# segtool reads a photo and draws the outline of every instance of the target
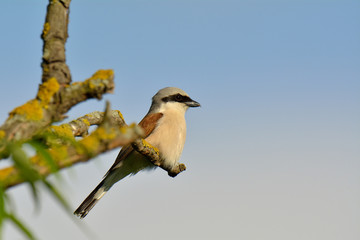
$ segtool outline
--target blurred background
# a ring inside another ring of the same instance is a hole
[[[168,0],[129,0],[113,1],[78,0],[71,3],[67,60],[74,81],[83,81],[99,69],[114,69],[116,84],[114,94],[105,96],[103,101],[90,100],[75,107],[69,112],[69,121],[90,112],[104,109],[106,99],[111,101],[113,109],[121,110],[127,123],[139,122],[148,110],[152,97],[161,87],[174,86],[182,88],[195,100],[201,103],[203,107],[187,111],[188,135],[181,161],[187,165],[187,171],[172,179],[161,169],[136,175],[116,184],[83,221],[79,221],[63,210],[46,191],[41,193],[40,206],[37,211],[27,185],[22,185],[9,190],[17,213],[35,233],[39,239],[90,239],[84,232],[90,233],[97,239],[176,239],[319,240],[360,240],[360,107],[360,2],[356,0]],[[0,68],[1,72],[0,105],[0,118],[3,123],[13,108],[34,97],[41,79],[42,31],[48,0],[2,0],[1,7]],[[113,162],[117,154],[117,150],[103,155],[92,161],[61,171],[63,181],[58,184],[74,210],[97,184]],[[12,224],[5,224],[4,239],[26,239]]]

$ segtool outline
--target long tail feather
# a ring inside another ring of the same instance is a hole
[[[104,178],[100,183],[89,195],[83,202],[75,211],[74,214],[80,217],[80,218],[84,218],[88,213],[95,205],[114,184],[130,174],[135,174],[140,171],[144,169],[154,169],[154,165],[146,158],[137,153],[131,154],[129,156],[116,166],[111,168],[108,173],[104,177]]]
[[[104,196],[108,189],[105,189],[104,183],[105,183],[104,179],[88,196],[82,203],[75,211],[74,214],[81,218],[84,218],[88,213],[103,196]]]

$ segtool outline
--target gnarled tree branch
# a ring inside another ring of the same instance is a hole
[[[5,152],[4,154],[5,146],[3,143],[11,141],[26,141],[47,127],[55,121],[63,119],[66,112],[75,105],[90,98],[101,98],[103,94],[112,92],[114,87],[114,75],[112,70],[99,70],[90,78],[82,82],[76,82],[70,85],[61,88],[55,78],[51,78],[46,82],[40,85],[36,98],[33,99],[11,111],[8,118],[0,128],[0,139],[4,141],[0,141],[0,156],[4,158],[9,156]]]
[[[134,124],[129,126],[125,124],[119,111],[112,111],[106,110],[105,115],[101,112],[94,112],[86,115],[72,122],[55,127],[52,131],[59,135],[59,139],[66,137],[73,137],[73,135],[84,135],[90,125],[96,125],[100,124],[97,129],[90,134],[78,141],[74,141],[68,142],[65,140],[59,144],[46,142],[52,145],[46,152],[51,158],[58,169],[66,168],[80,162],[84,162],[102,153],[130,143],[142,136],[143,131],[140,127]],[[7,188],[17,185],[26,181],[20,170],[12,166],[0,170],[0,180],[2,187]],[[32,168],[38,173],[38,177],[42,178],[47,176],[53,172],[50,166],[45,162],[43,154],[38,153],[30,159]],[[66,133],[66,129],[70,131],[70,136]]]

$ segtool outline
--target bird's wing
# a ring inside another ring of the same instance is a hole
[[[144,117],[140,122],[138,125],[143,128],[144,132],[144,138],[148,137],[150,135],[157,125],[158,121],[162,118],[163,114],[164,113],[152,113],[154,114],[149,114]]]
[[[148,114],[142,119],[138,125],[141,126],[144,131],[144,138],[148,137],[153,131],[156,127],[158,122],[161,118],[163,115],[163,113],[154,113],[152,114]],[[119,153],[114,163],[109,170],[105,175],[106,176],[111,171],[116,168],[117,168],[118,164],[130,154],[134,150],[130,143],[128,144],[123,147]]]

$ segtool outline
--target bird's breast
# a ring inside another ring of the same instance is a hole
[[[170,169],[177,163],[182,153],[186,137],[186,124],[184,114],[179,113],[175,111],[168,110],[168,111],[162,113],[164,114],[157,124],[156,128],[154,130],[146,139],[150,144],[158,148],[160,152],[160,156],[164,162],[164,166]]]

